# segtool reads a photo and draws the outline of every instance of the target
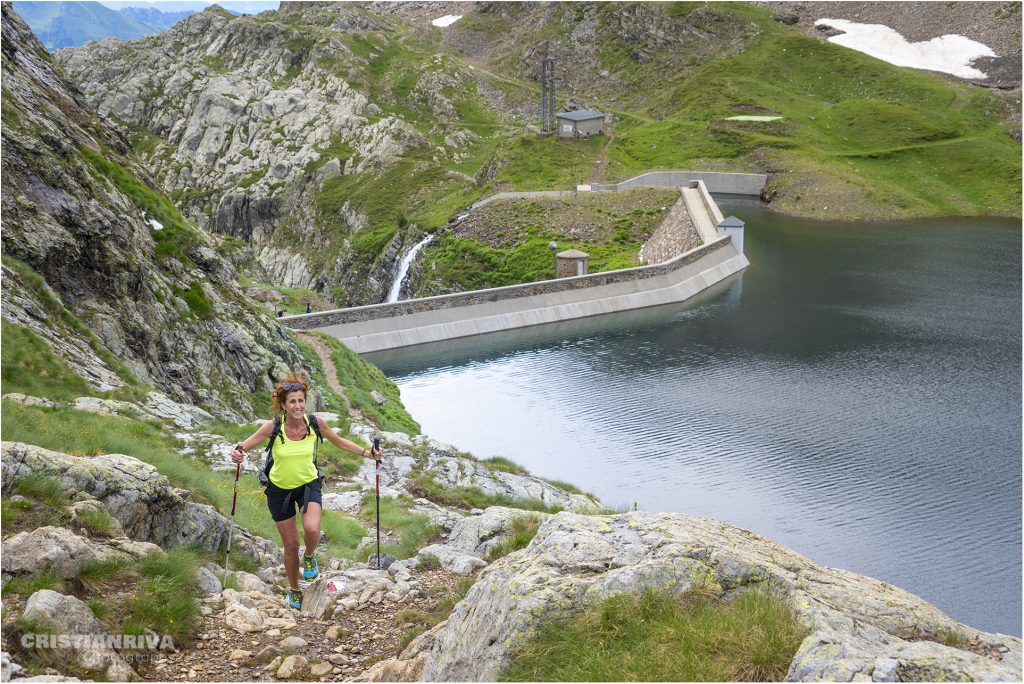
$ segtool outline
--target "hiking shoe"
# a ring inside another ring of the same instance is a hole
[[[286,601],[289,606],[294,609],[299,610],[301,609],[303,597],[303,592],[300,590],[290,590],[287,595]]]
[[[304,556],[303,559],[304,568],[303,566],[303,578],[308,581],[311,581],[317,579],[319,575],[318,563],[315,556]]]

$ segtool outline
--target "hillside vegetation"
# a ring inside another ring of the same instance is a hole
[[[953,215],[1020,215],[1020,145],[1011,137],[1020,96],[888,64],[774,22],[768,9],[742,3],[481,3],[444,31],[429,25],[429,11],[418,6],[296,5],[254,17],[234,17],[212,8],[144,41],[64,50],[57,56],[94,105],[120,123],[183,212],[199,224],[243,239],[253,250],[238,250],[235,262],[258,284],[313,290],[347,306],[382,301],[401,257],[425,232],[437,230],[482,197],[506,190],[568,189],[590,180],[617,181],[654,169],[700,169],[767,173],[770,205],[791,215],[866,220]],[[556,59],[559,107],[589,107],[609,113],[610,134],[579,142],[537,137],[540,60],[547,54]],[[454,243],[441,239],[422,252],[442,262]],[[726,121],[730,116],[754,113],[782,117],[772,122]],[[466,281],[452,275],[451,289],[470,289],[481,282],[468,274]],[[461,237],[459,249],[472,256],[486,246]],[[562,234],[561,226],[542,222],[539,233]]]

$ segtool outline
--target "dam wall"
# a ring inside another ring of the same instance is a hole
[[[501,331],[683,301],[745,268],[750,262],[734,248],[730,236],[724,236],[664,263],[641,267],[519,285],[300,315],[281,319],[282,324],[294,329],[322,331],[335,336],[356,352],[365,353]]]
[[[579,186],[578,190],[603,191],[614,191],[645,187],[688,187],[692,181],[703,181],[710,193],[734,194],[759,196],[767,181],[767,175],[761,174],[684,171],[655,171],[642,174],[631,179],[613,184],[592,184]]]

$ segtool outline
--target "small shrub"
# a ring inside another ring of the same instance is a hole
[[[118,558],[93,561],[81,569],[76,579],[83,587],[92,592],[100,592],[119,582],[137,579],[139,574],[134,562],[128,559]]]
[[[937,630],[935,636],[934,641],[941,644],[955,648],[961,648],[968,643],[968,639],[962,633],[952,628],[944,627]]]
[[[95,598],[87,601],[87,604],[93,614],[97,619],[101,620],[109,614],[110,608],[101,599]]]
[[[78,512],[75,519],[75,523],[96,534],[107,536],[113,536],[117,530],[117,524],[109,513],[103,509],[86,508]]]
[[[440,528],[426,516],[409,512],[402,507],[401,502],[391,497],[383,497],[380,501],[380,520],[382,526],[398,532],[400,541],[386,546],[382,551],[389,553],[399,559],[410,558],[431,539]],[[363,519],[376,522],[376,497],[368,493],[363,499]]]
[[[35,473],[30,473],[17,482],[15,489],[16,493],[38,500],[50,506],[58,506],[63,507],[69,499],[70,494],[59,481],[51,477]]]
[[[441,567],[440,561],[436,555],[430,554],[420,554],[418,558],[417,567],[420,570],[435,570]]]
[[[542,521],[538,515],[524,515],[512,518],[509,525],[510,537],[489,549],[487,561],[492,561],[526,547],[532,540],[536,534]]]
[[[498,456],[494,456],[480,461],[487,469],[493,472],[505,472],[513,474],[529,475],[529,471],[523,467],[504,457]]]
[[[139,570],[142,577],[141,587],[129,604],[130,613],[123,623],[124,632],[130,634],[143,634],[148,628],[161,634],[170,634],[179,644],[186,645],[190,642],[192,630],[199,615],[199,591],[195,574],[199,564],[199,556],[190,550],[178,547],[163,553],[153,553],[145,557],[139,564]]]

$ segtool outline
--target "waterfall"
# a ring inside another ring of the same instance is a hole
[[[408,254],[403,257],[400,263],[398,271],[390,289],[386,302],[395,302],[399,300],[399,295],[403,282],[407,276],[409,269],[419,250],[433,239],[433,234],[428,234],[423,239],[412,248]]]

